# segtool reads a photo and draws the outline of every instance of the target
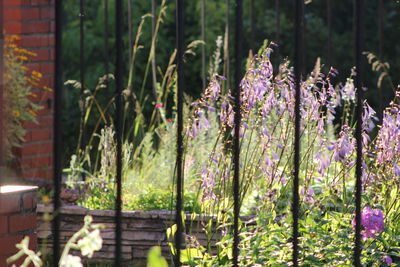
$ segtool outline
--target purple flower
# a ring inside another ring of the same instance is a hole
[[[362,134],[362,142],[363,146],[367,147],[369,142],[370,142],[370,137],[367,132],[363,131]]]
[[[273,179],[273,174],[274,164],[272,160],[266,155],[264,159],[264,163],[262,167],[261,168],[266,180],[269,182]]]
[[[203,114],[200,110],[198,113],[198,118],[196,118],[192,119],[187,131],[187,135],[191,138],[194,138],[198,136],[199,132],[199,131],[209,129],[211,126],[206,116],[203,116]]]
[[[210,170],[208,170],[205,166],[202,170],[201,177],[202,178],[201,180],[202,184],[201,187],[203,190],[203,200],[211,200],[216,198],[216,196],[213,190],[213,189],[215,186],[215,182],[214,173]]]
[[[272,91],[266,96],[266,98],[261,109],[261,115],[263,119],[267,119],[269,117],[270,113],[275,106],[277,101],[276,98],[275,93],[276,92]]]
[[[311,187],[309,187],[307,191],[308,192],[305,192],[305,188],[302,188],[300,191],[300,193],[303,197],[304,195],[304,202],[308,203],[312,203],[314,202],[314,198],[315,194],[313,188]]]
[[[222,103],[221,105],[220,118],[221,123],[227,125],[231,127],[233,127],[234,123],[234,113],[232,105],[231,105],[227,99],[225,99]]]
[[[318,130],[321,135],[323,135],[325,133],[324,128],[324,122],[323,118],[319,118],[318,120],[317,127]]]
[[[377,159],[378,163],[383,164],[390,162],[390,163],[394,163],[396,158],[398,158],[400,154],[400,109],[396,107],[391,106],[385,110],[382,121],[382,125],[377,137]]]
[[[332,124],[332,123],[335,118],[336,111],[335,110],[333,106],[331,105],[327,105],[327,109],[326,116],[327,124]]]
[[[375,238],[377,234],[383,232],[384,228],[384,217],[382,211],[379,209],[373,209],[369,207],[365,207],[362,211],[361,216],[361,224],[364,229],[362,233],[363,239],[365,240],[368,238]],[[355,229],[355,219],[353,219],[352,224]]]
[[[341,132],[339,137],[336,142],[335,146],[334,157],[335,161],[340,161],[342,162],[346,160],[348,156],[352,154],[354,150],[354,143],[350,135],[351,128],[345,125],[344,125]]]
[[[391,257],[387,255],[387,257],[386,255],[383,259],[384,261],[387,265],[391,265],[393,262],[393,261]]]
[[[266,137],[270,138],[271,136],[270,132],[269,131],[267,126],[263,126],[261,129],[261,134]]]
[[[356,98],[356,91],[354,86],[354,82],[352,78],[348,78],[346,84],[342,87],[341,94],[343,100],[348,101],[352,101],[354,102]]]
[[[219,82],[218,83],[217,79],[213,79],[210,83],[209,87],[206,89],[205,93],[206,97],[211,99],[212,101],[216,101],[219,97],[221,90]]]
[[[330,159],[328,155],[317,152],[315,158],[317,160],[318,164],[318,172],[322,175],[324,175],[326,169],[329,167],[330,163]]]
[[[261,58],[255,57],[250,68],[243,79],[240,84],[242,90],[241,97],[241,103],[244,110],[248,112],[254,107],[256,107],[260,101],[264,100],[264,96],[268,93],[272,91],[272,84],[273,72],[272,65],[269,58],[268,54],[264,54]]]
[[[191,138],[197,137],[198,133],[198,127],[196,121],[194,120],[192,124],[188,127],[187,131],[187,135]]]
[[[400,168],[396,163],[393,168],[393,171],[394,175],[398,177],[399,179],[400,177]]]
[[[378,119],[376,115],[376,113],[370,106],[367,102],[364,102],[363,122],[363,129],[367,132],[371,132],[375,127],[375,122],[373,121],[378,121]]]

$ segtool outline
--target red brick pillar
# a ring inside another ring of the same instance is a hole
[[[45,86],[50,88],[54,88],[54,77],[55,15],[54,0],[1,0],[4,4],[4,31],[6,35],[15,34],[21,37],[20,44],[22,47],[37,54],[37,56],[32,58],[28,68],[39,72],[44,75],[40,84],[33,92],[36,96],[33,100],[41,105],[43,109],[39,111],[37,116],[38,124],[30,122],[23,124],[28,131],[25,137],[25,141],[22,148],[18,149],[16,154],[20,157],[20,165],[21,175],[26,178],[52,179],[52,163],[53,141],[52,137],[53,117],[53,93],[41,89]]]
[[[37,250],[37,236],[36,229],[37,225],[36,210],[36,191],[37,187],[27,186],[1,186],[0,189],[0,267],[7,266],[6,261],[7,258],[13,255],[18,251],[15,245],[19,243],[25,236],[29,236],[30,240],[30,250]],[[19,261],[17,265],[18,266],[23,262]]]
[[[3,53],[3,47],[4,49],[3,40],[3,1],[0,1],[0,171],[4,164],[4,158],[3,160],[4,154],[4,136],[3,132],[4,130],[3,121],[4,115],[3,108],[4,110],[3,91],[3,67],[4,63],[3,58],[4,60]],[[0,186],[2,183],[2,178],[0,173]]]

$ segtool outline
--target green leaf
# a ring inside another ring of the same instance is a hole
[[[161,254],[161,247],[157,246],[153,247],[152,247],[148,254],[148,256],[147,267],[168,267],[168,264],[164,257]]]
[[[195,248],[189,248],[181,250],[181,262],[188,262],[192,259],[196,257],[203,257],[203,255],[201,251],[199,249]]]
[[[177,225],[175,224],[173,225],[167,229],[166,234],[167,235],[167,239],[168,239],[172,238],[175,234],[177,230]]]

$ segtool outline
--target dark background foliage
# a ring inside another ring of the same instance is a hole
[[[313,0],[305,5],[305,21],[306,29],[304,41],[305,47],[303,53],[306,66],[304,72],[311,72],[317,58],[321,57],[322,63],[336,68],[339,72],[338,80],[345,81],[354,65],[353,1]],[[272,58],[277,70],[277,63],[284,58],[292,58],[294,49],[293,20],[294,10],[293,1],[285,0],[253,0],[255,9],[251,10],[250,0],[244,0],[244,24],[245,36],[244,40],[245,56],[251,45],[258,49],[265,39],[277,42],[279,46]],[[84,5],[85,15],[84,57],[85,67],[85,87],[94,88],[99,77],[105,74],[105,61],[112,74],[114,70],[115,19],[114,0],[108,0],[108,15],[109,49],[105,52],[104,41],[105,26],[104,5],[106,0],[86,1]],[[383,55],[380,55],[383,61],[388,61],[391,66],[390,73],[395,85],[399,83],[399,59],[400,47],[397,40],[400,24],[399,16],[400,4],[394,0],[384,0],[384,28],[382,41],[378,37],[378,0],[365,0],[365,43],[364,50],[378,54],[379,41],[383,42]],[[66,0],[64,6],[63,61],[63,74],[64,80],[74,79],[79,80],[80,75],[79,18],[79,0]],[[81,90],[67,86],[64,91],[64,130],[65,154],[68,158],[76,146],[79,129],[80,110],[78,104]],[[226,17],[226,4],[229,0],[207,0],[206,5],[206,37],[205,44],[208,66],[215,47],[215,41],[219,35],[224,36]],[[157,65],[164,69],[175,47],[175,1],[167,0],[167,14],[160,28],[156,51]],[[127,2],[132,1],[132,39],[135,39],[137,28],[143,15],[151,12],[151,0],[124,0],[124,31],[126,83],[128,77],[129,57],[129,40]],[[195,56],[187,57],[185,66],[186,84],[185,92],[195,98],[202,92],[200,47],[197,47]],[[138,53],[132,90],[139,90],[142,83],[151,42],[151,19],[148,18],[142,31],[141,44],[144,48]],[[186,16],[185,30],[187,43],[201,39],[201,0],[196,1],[186,1]],[[379,103],[378,90],[376,84],[378,74],[372,72],[366,64],[365,73],[365,84],[369,89],[367,95],[370,104],[377,109]],[[327,49],[328,34],[327,19],[327,1],[331,1],[332,27],[332,48],[330,58]],[[230,0],[230,17],[231,37],[229,42],[231,58],[233,58],[234,0]],[[98,101],[104,105],[113,94],[113,82],[108,88],[104,89]],[[383,106],[387,105],[393,96],[392,89],[384,83]],[[151,94],[151,76],[149,74],[145,93]],[[279,6],[279,33],[277,29],[277,2]],[[251,29],[251,13],[254,14],[253,19],[255,27]],[[158,7],[161,1],[155,0]],[[151,111],[152,106],[144,110]]]

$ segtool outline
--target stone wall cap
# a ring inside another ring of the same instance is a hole
[[[161,210],[145,211],[128,211],[122,210],[122,218],[150,219],[157,219],[170,220],[175,218],[176,211]],[[64,205],[60,207],[60,214],[71,215],[87,215],[103,217],[115,217],[116,213],[114,210],[93,210],[85,208],[81,206],[73,205]],[[201,214],[196,214],[192,219],[192,215],[187,213],[186,218],[187,220],[200,221],[204,221],[217,218],[216,216]],[[37,212],[41,213],[53,211],[53,205],[49,205],[37,204]],[[249,221],[255,217],[250,215],[251,216],[240,216],[241,219],[245,221]]]
[[[36,191],[38,188],[39,187],[35,186],[17,185],[3,185],[5,186],[0,186],[0,194],[10,194],[24,192],[32,191]]]

